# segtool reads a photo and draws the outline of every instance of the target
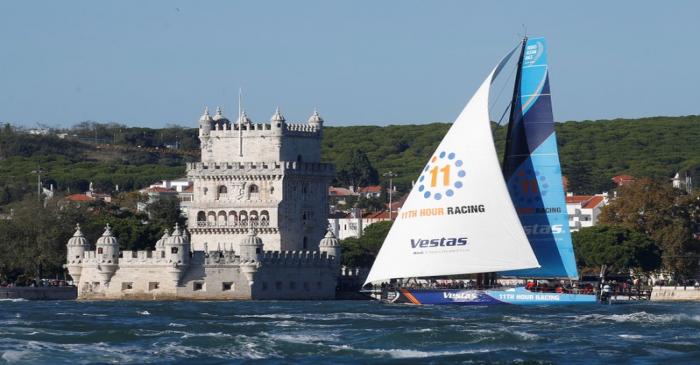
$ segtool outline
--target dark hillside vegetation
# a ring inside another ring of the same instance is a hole
[[[569,178],[570,190],[579,193],[595,193],[609,190],[612,186],[610,178],[617,175],[627,174],[639,177],[645,176],[657,179],[668,179],[678,171],[688,170],[697,182],[700,176],[700,116],[662,117],[557,123],[555,127],[557,134],[563,173]],[[399,174],[395,181],[403,189],[408,189],[451,125],[443,122],[421,125],[393,125],[385,127],[366,126],[340,127],[327,127],[324,132],[323,155],[325,160],[336,163],[338,169],[342,168],[348,156],[356,149],[364,151],[380,176],[390,170]],[[493,124],[497,152],[503,153],[506,127]]]
[[[119,186],[121,191],[137,189],[159,180],[185,176],[184,162],[198,159],[197,129],[174,126],[157,129],[85,122],[67,131],[70,136],[66,139],[49,136],[35,136],[14,131],[10,127],[0,128],[0,206],[36,192],[36,176],[31,173],[39,167],[45,170],[44,187],[52,184],[62,192],[85,192],[91,180],[97,190],[108,192]],[[623,174],[664,180],[671,177],[678,171],[689,171],[696,182],[700,180],[700,116],[684,116],[557,123],[556,127],[563,173],[568,177],[570,190],[576,193],[595,193],[610,190],[612,176]],[[394,180],[400,191],[407,191],[423,166],[450,127],[447,122],[416,125],[325,127],[322,148],[323,159],[336,165],[338,174],[333,184],[343,186],[388,183],[385,173],[391,171],[399,175]],[[506,127],[493,124],[494,137],[498,153],[504,150]]]

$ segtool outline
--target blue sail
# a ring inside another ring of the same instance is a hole
[[[535,278],[577,278],[578,276],[569,227],[554,125],[548,75],[547,49],[544,37],[526,40],[521,56],[511,112],[503,170],[510,195],[541,268],[503,272],[502,275]]]

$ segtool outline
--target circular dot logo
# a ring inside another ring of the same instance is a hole
[[[418,190],[422,195],[424,199],[439,201],[453,197],[457,191],[463,187],[467,172],[463,161],[458,157],[456,153],[447,151],[440,151],[431,157],[418,180]]]

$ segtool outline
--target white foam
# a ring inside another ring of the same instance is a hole
[[[467,350],[445,351],[426,351],[407,349],[357,349],[346,345],[338,346],[334,348],[345,350],[353,350],[362,352],[371,355],[383,355],[398,359],[423,358],[442,356],[448,356],[468,354],[485,353],[491,352],[491,349]]]
[[[185,324],[173,323],[169,323],[168,326],[171,327],[186,327],[186,325]]]
[[[576,321],[593,322],[602,322],[631,323],[657,323],[692,322],[700,322],[700,315],[674,314],[653,314],[642,311],[643,312],[637,312],[625,314],[613,314],[609,315],[599,314],[592,314],[570,317],[571,318]]]
[[[641,339],[645,336],[633,334],[620,334],[619,337],[627,339]]]
[[[142,311],[137,311],[138,314],[148,316],[146,315],[150,315],[150,312],[146,310]]]
[[[30,353],[27,351],[20,351],[8,350],[4,352],[0,358],[9,363],[18,362],[24,357]]]
[[[2,298],[1,300],[0,298],[0,302],[21,302],[28,301],[27,299],[19,298]]]

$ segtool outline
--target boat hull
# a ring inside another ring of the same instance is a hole
[[[422,305],[505,305],[509,304],[522,305],[545,305],[558,304],[562,305],[575,304],[590,304],[597,303],[597,297],[593,294],[552,293],[532,292],[522,287],[517,288],[486,290],[464,289],[416,289],[402,288],[390,291],[382,299],[389,302]]]

